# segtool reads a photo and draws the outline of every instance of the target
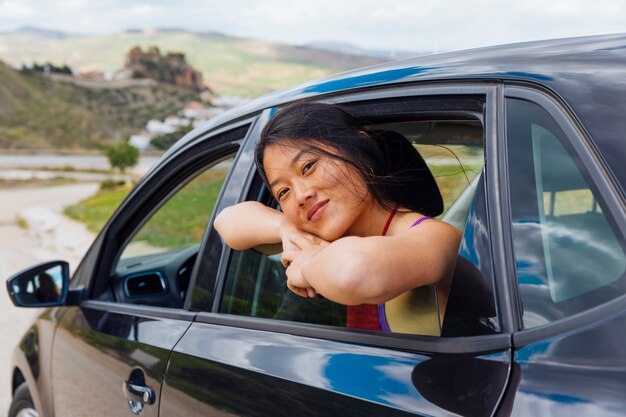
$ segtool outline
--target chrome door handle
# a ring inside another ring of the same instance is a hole
[[[156,397],[155,391],[151,387],[147,386],[140,385],[134,384],[126,380],[123,384],[123,390],[124,394],[128,399],[148,405],[154,404]]]
[[[123,392],[128,401],[128,405],[131,412],[136,415],[141,414],[145,406],[154,404],[156,400],[156,394],[154,390],[146,384],[144,372],[139,368],[134,368],[130,374],[128,380],[124,381],[122,387]]]

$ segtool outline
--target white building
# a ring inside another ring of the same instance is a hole
[[[148,135],[136,134],[135,135],[131,135],[129,139],[129,144],[140,150],[144,150],[145,149],[149,146],[151,139]]]
[[[147,122],[146,128],[150,134],[157,135],[166,134],[175,132],[177,130],[174,126],[165,123],[159,120],[154,119]]]

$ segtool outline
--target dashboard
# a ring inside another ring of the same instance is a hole
[[[199,244],[181,250],[165,252],[128,258],[120,260],[111,282],[117,302],[176,308],[183,307],[190,280],[193,267],[199,251]]]

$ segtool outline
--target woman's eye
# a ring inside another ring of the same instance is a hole
[[[315,164],[318,161],[314,160],[313,161],[309,161],[304,164],[302,168],[302,174],[306,174]]]
[[[277,194],[277,199],[280,200],[284,197],[289,190],[288,188],[284,188],[280,190],[279,190]]]

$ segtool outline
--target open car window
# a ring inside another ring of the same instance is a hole
[[[424,158],[440,189],[444,202],[444,211],[438,218],[460,229],[464,229],[484,164],[484,129],[481,114],[482,106],[481,102],[474,111],[441,114],[410,112],[373,117],[368,129],[390,131],[402,134],[415,146]],[[228,314],[344,327],[346,323],[346,307],[320,297],[311,299],[300,297],[287,289],[285,270],[280,261],[280,253],[268,255],[253,249],[244,251],[232,251],[218,312]],[[434,287],[418,289],[423,293],[421,310],[431,310],[432,326],[441,330],[443,324],[435,313],[438,309]],[[258,177],[249,198],[277,208],[276,203]],[[409,328],[402,333],[421,334]],[[489,297],[493,298],[491,291]]]

